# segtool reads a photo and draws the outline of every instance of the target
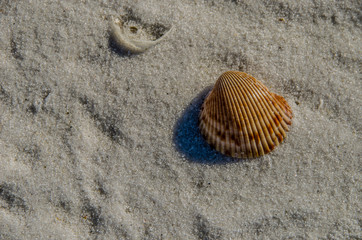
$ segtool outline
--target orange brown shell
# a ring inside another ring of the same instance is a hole
[[[214,87],[206,98],[202,106],[199,119],[199,126],[202,134],[208,143],[217,150],[226,155],[239,158],[253,158],[261,156],[270,152],[286,138],[286,131],[289,130],[287,125],[291,125],[292,113],[291,108],[283,97],[270,92],[262,83],[246,73],[234,71],[229,71],[222,74],[217,81]]]

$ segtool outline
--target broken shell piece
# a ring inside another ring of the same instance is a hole
[[[125,32],[123,22],[119,19],[115,18],[117,19],[111,19],[110,24],[111,31],[111,35],[113,39],[116,43],[120,49],[127,51],[131,53],[141,53],[145,51],[149,48],[157,44],[165,38],[170,32],[172,28],[161,37],[153,41],[151,40],[138,40],[130,38]],[[131,27],[131,31],[136,31],[137,33],[137,28],[135,27]]]
[[[206,98],[202,106],[199,119],[199,126],[202,134],[205,138],[207,142],[217,150],[226,155],[239,158],[253,158],[261,156],[271,151],[283,141],[286,136],[288,129],[287,125],[291,125],[292,113],[291,108],[283,97],[270,92],[262,83],[246,73],[234,71],[230,71],[222,74],[217,81],[214,87]]]

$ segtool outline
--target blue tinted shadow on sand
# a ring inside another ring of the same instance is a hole
[[[174,133],[173,140],[178,151],[190,161],[203,164],[224,164],[232,162],[235,162],[235,159],[230,157],[225,156],[219,153],[215,150],[205,141],[200,132],[198,125],[199,121],[198,120],[201,106],[204,100],[211,89],[211,87],[207,87],[196,97],[195,97],[184,111],[174,127]]]
[[[139,54],[133,54],[117,45],[117,44],[113,39],[112,37],[109,37],[108,42],[108,47],[112,52],[116,54],[120,57],[132,57],[137,55]]]

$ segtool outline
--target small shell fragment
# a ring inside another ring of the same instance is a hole
[[[206,98],[202,106],[199,118],[199,128],[206,141],[217,150],[226,155],[238,158],[253,158],[261,156],[270,152],[286,138],[286,131],[289,130],[287,125],[291,125],[292,113],[291,108],[283,97],[270,92],[262,83],[246,73],[234,71],[229,71],[222,74],[216,82],[214,87]]]
[[[167,32],[161,37],[153,41],[151,40],[139,40],[130,38],[125,32],[124,29],[123,23],[120,19],[116,18],[111,18],[110,22],[111,36],[120,49],[124,50],[128,52],[138,54],[136,53],[141,53],[145,51],[151,47],[157,44],[161,41],[166,38],[166,36],[170,33],[171,29]],[[134,33],[138,31],[137,27],[132,27],[131,26],[130,31]]]

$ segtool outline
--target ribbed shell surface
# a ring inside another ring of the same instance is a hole
[[[253,158],[261,156],[271,151],[283,141],[286,136],[287,126],[291,124],[292,112],[290,107],[284,98],[276,94],[270,92],[262,83],[246,73],[234,71],[229,71],[222,74],[217,81],[214,87],[206,98],[201,109],[199,121],[199,126],[202,134],[205,138],[207,142],[217,150],[226,155],[239,158]]]

